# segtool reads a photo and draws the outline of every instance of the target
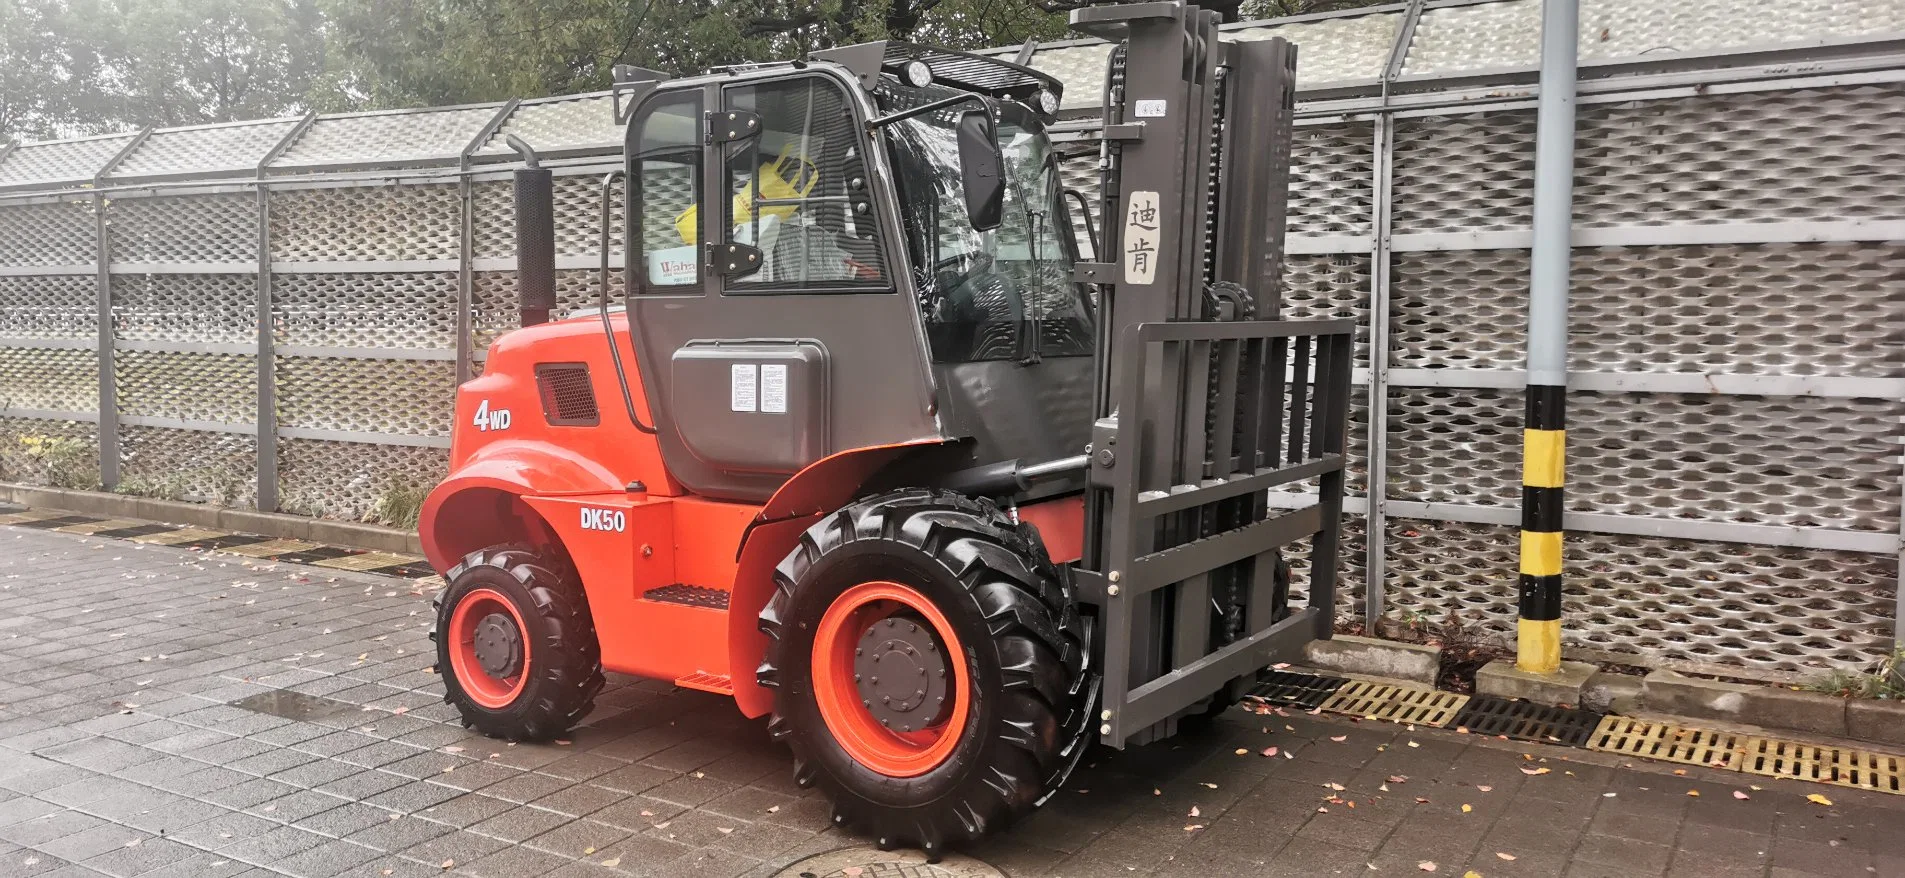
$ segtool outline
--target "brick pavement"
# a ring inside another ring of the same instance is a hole
[[[426,634],[428,602],[406,581],[0,526],[0,876],[434,875],[445,872],[490,876],[768,875],[804,855],[864,842],[828,828],[825,802],[790,783],[788,756],[721,698],[652,682],[613,680],[587,723],[566,745],[507,745],[465,733],[441,700]],[[1025,823],[971,853],[1015,876],[1420,874],[1419,863],[1434,862],[1439,874],[1611,876],[1905,876],[1905,797],[1772,780],[1713,770],[1634,763],[1608,755],[1321,716],[1256,716],[1240,710],[1205,731],[1148,748],[1098,753],[1067,789]],[[347,705],[330,714],[295,720],[230,704],[274,689],[305,693]],[[1829,796],[1832,807],[1806,802],[1808,792]]]

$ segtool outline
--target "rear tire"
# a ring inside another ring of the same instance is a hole
[[[433,599],[437,618],[429,633],[437,648],[437,670],[445,685],[445,701],[458,709],[464,726],[498,739],[536,741],[555,737],[574,727],[593,707],[594,698],[604,684],[597,637],[585,597],[567,566],[521,546],[505,545],[473,552],[447,574],[448,585]]]
[[[796,782],[821,786],[833,798],[833,822],[870,834],[882,848],[916,844],[935,859],[947,846],[978,839],[1028,813],[1067,773],[1088,743],[1090,685],[1086,671],[1086,641],[1066,570],[1052,564],[1033,528],[1015,524],[993,504],[948,492],[912,488],[861,500],[815,523],[775,572],[776,592],[759,619],[770,641],[757,680],[776,694],[769,732],[794,750]],[[866,653],[897,660],[909,680],[947,679],[941,690],[922,683],[880,696]],[[944,692],[948,701],[935,716],[930,701]]]

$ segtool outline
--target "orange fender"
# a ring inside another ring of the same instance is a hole
[[[469,552],[492,545],[523,539],[527,532],[519,521],[528,508],[514,499],[523,495],[559,495],[619,492],[625,487],[611,470],[571,449],[542,439],[493,441],[482,447],[429,493],[419,517],[419,536],[428,560],[437,571],[447,571]]]
[[[783,484],[764,505],[743,537],[738,553],[738,565],[729,603],[729,641],[731,680],[737,705],[746,717],[763,716],[772,709],[772,693],[755,682],[754,671],[764,658],[767,639],[758,629],[758,616],[774,592],[773,570],[795,546],[801,533],[819,516],[841,508],[854,499],[868,479],[880,469],[914,449],[942,444],[939,439],[907,442],[842,451],[812,463]]]

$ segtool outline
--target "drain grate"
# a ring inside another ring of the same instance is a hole
[[[1602,718],[1601,714],[1579,709],[1569,709],[1485,695],[1478,695],[1471,698],[1450,724],[1477,734],[1506,737],[1519,740],[1581,746],[1594,733]]]
[[[940,862],[928,863],[921,854],[909,851],[879,851],[869,847],[847,847],[819,854],[788,865],[774,874],[774,878],[1004,878],[1004,873],[983,861],[958,854],[948,854]]]
[[[1285,671],[1269,671],[1260,675],[1258,685],[1250,696],[1271,703],[1310,709],[1320,708],[1347,680]]]
[[[325,718],[361,712],[361,707],[350,703],[288,690],[271,690],[231,702],[231,706],[288,719],[310,722]]]
[[[1587,749],[1625,754],[1668,762],[1719,767],[1735,767],[1739,737],[1731,733],[1682,727],[1676,725],[1616,716],[1605,716],[1585,742]]]
[[[1469,696],[1432,690],[1359,681],[1346,681],[1321,707],[1325,710],[1354,716],[1438,727],[1445,726],[1469,700]]]
[[[1756,737],[1742,739],[1738,746],[1741,756],[1738,768],[1747,773],[1771,777],[1819,782],[1886,793],[1905,794],[1905,759],[1889,755]]]

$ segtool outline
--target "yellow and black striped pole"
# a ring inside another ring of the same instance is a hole
[[[1562,516],[1565,463],[1565,385],[1529,384],[1526,389],[1519,590],[1519,616],[1517,628],[1517,668],[1531,673],[1551,673],[1559,667],[1562,570]]]
[[[1575,0],[1543,0],[1541,62],[1534,188],[1530,285],[1528,304],[1527,371],[1517,645],[1517,669],[1547,675],[1560,667],[1563,551],[1562,535],[1567,357],[1567,320],[1571,247],[1574,117],[1578,20]]]

